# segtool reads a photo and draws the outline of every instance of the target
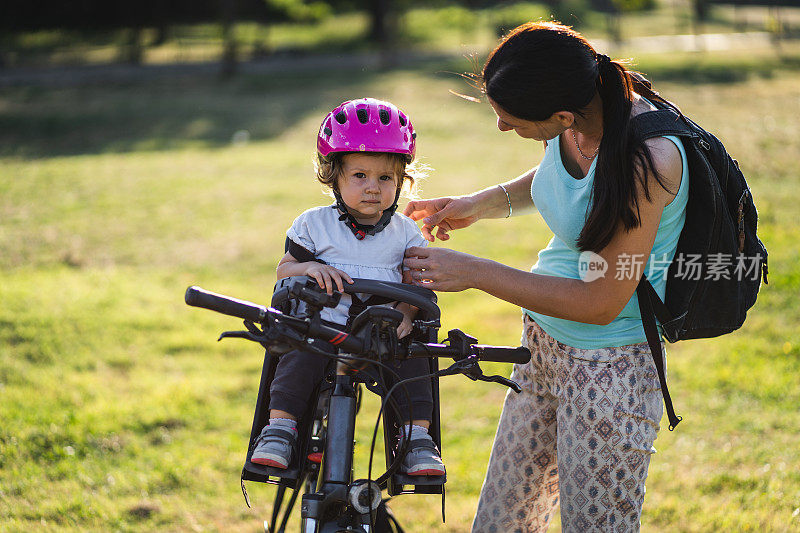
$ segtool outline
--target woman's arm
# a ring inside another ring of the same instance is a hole
[[[650,179],[650,200],[640,188],[638,196],[641,225],[630,231],[621,230],[603,250],[597,252],[609,265],[604,276],[593,281],[588,281],[541,275],[520,270],[489,260],[442,248],[412,248],[407,251],[405,265],[414,270],[412,277],[415,284],[438,290],[450,291],[476,288],[509,302],[542,314],[585,323],[608,324],[615,318],[630,299],[637,286],[647,259],[650,255],[663,209],[674,197],[680,184],[682,167],[681,157],[676,147],[667,139],[655,139],[649,142],[655,165],[670,193]],[[618,275],[617,265],[623,265],[625,261],[632,266],[622,277]],[[638,266],[631,258],[641,258]]]
[[[537,167],[534,167],[515,179],[502,184],[506,190],[496,185],[469,195],[454,197],[447,197],[425,200],[410,201],[403,213],[414,221],[423,219],[422,233],[428,241],[433,242],[437,236],[442,241],[449,239],[449,231],[466,227],[481,219],[490,218],[505,218],[511,214],[516,215],[530,211],[534,206],[529,191]],[[433,232],[434,228],[437,228],[435,238]]]
[[[538,166],[535,166],[516,178],[502,184],[505,188],[509,196],[504,206],[508,209],[508,200],[510,200],[511,206],[511,216],[515,216],[529,213],[535,208],[531,195],[531,187],[534,176]],[[508,214],[507,209],[505,212],[493,218],[505,218]]]

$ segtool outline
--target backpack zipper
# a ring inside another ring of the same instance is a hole
[[[745,239],[744,222],[744,204],[748,196],[750,196],[750,189],[745,189],[739,199],[737,213],[737,224],[739,248],[739,253],[742,254],[744,250]]]

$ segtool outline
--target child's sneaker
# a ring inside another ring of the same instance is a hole
[[[297,430],[293,427],[286,425],[281,425],[272,423],[264,427],[256,442],[256,446],[251,457],[251,462],[280,469],[286,469],[290,463],[297,438]]]
[[[402,462],[402,471],[407,474],[413,476],[440,476],[445,475],[445,468],[439,451],[429,434],[417,431],[412,431],[408,450]],[[400,441],[399,448],[403,446],[403,437]]]

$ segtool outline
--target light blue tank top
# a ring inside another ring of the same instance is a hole
[[[544,157],[535,174],[531,187],[531,196],[539,212],[554,234],[547,247],[539,252],[537,262],[531,269],[532,273],[576,279],[591,279],[591,271],[587,270],[586,255],[583,259],[583,277],[579,265],[581,253],[575,244],[588,215],[596,161],[596,157],[586,176],[578,181],[565,170],[561,157],[560,136],[547,142]],[[617,317],[608,325],[589,324],[552,317],[524,309],[550,336],[569,346],[586,349],[622,346],[646,341],[637,298],[635,292]],[[667,136],[677,147],[681,154],[683,171],[679,189],[674,199],[664,208],[651,254],[647,259],[644,271],[662,301],[665,293],[667,269],[675,254],[679,237],[684,225],[689,182],[687,157],[679,138]],[[630,258],[623,263],[608,266],[605,276],[631,275],[629,265],[634,261],[643,262],[645,258]]]

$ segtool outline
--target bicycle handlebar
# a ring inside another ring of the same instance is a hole
[[[311,324],[288,317],[276,310],[247,301],[211,292],[196,286],[190,286],[185,293],[185,301],[188,305],[207,309],[253,322],[268,325],[277,324],[281,319],[294,321],[296,327],[303,325],[307,333],[311,336],[319,338],[347,351],[358,353],[363,349],[364,342],[351,335],[336,329],[320,324]]]
[[[224,314],[260,323],[266,318],[268,311],[266,307],[247,301],[238,299],[208,291],[196,286],[191,286],[186,290],[185,297],[185,303],[192,306],[208,309]]]
[[[526,348],[521,346],[516,348],[500,346],[482,345],[470,345],[471,348],[481,361],[522,364],[527,363],[531,356],[530,351]],[[413,358],[420,357],[441,357],[460,358],[471,354],[465,354],[461,350],[443,344],[423,343],[412,342],[409,348],[409,356]]]
[[[437,304],[437,298],[435,293],[429,289],[412,285],[376,280],[353,278],[353,283],[344,283],[342,292],[346,294],[358,294],[363,293],[371,295],[385,297],[393,301],[405,302],[416,307],[427,314],[429,319],[440,319],[440,310]],[[271,303],[271,307],[278,307],[290,297],[288,287],[296,281],[306,281],[313,278],[306,276],[292,276],[278,281]]]
[[[211,292],[196,286],[191,286],[186,290],[185,301],[188,305],[207,309],[265,325],[265,331],[271,327],[288,327],[302,334],[328,342],[348,353],[359,354],[364,350],[365,341],[356,336],[318,322],[305,320],[286,315],[274,309],[265,307],[251,302]],[[522,347],[518,348],[472,344],[459,348],[442,344],[413,342],[409,344],[408,357],[446,357],[457,359],[475,355],[482,361],[523,364],[529,361],[530,353],[527,348]]]

